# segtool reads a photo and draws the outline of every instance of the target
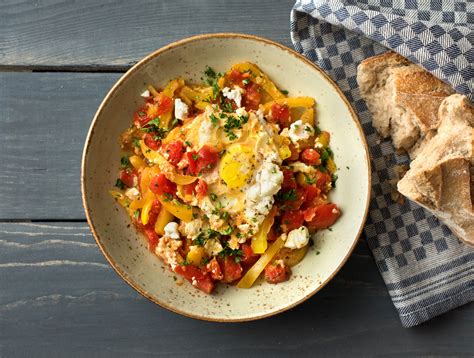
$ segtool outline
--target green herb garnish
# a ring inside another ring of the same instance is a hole
[[[283,89],[285,90],[280,90],[281,93],[285,95],[288,95],[289,91],[288,93],[288,90]]]
[[[120,189],[123,190],[125,187],[125,185],[123,181],[119,178],[116,181],[115,186]]]
[[[131,162],[130,164],[129,157],[127,156],[123,156],[121,159],[121,168],[123,169],[127,169],[131,167]]]

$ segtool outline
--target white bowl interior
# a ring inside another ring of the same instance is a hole
[[[146,60],[129,73],[126,81],[121,81],[112,91],[97,117],[89,138],[89,146],[85,153],[84,180],[85,200],[89,209],[90,222],[105,253],[125,278],[141,291],[162,305],[184,314],[203,319],[222,320],[247,320],[269,315],[294,305],[313,293],[332,277],[347,257],[354,245],[365,217],[369,191],[369,171],[368,156],[360,128],[340,94],[322,73],[293,53],[276,45],[251,38],[234,37],[201,38],[182,43]],[[331,143],[339,169],[337,187],[330,198],[341,207],[343,214],[331,231],[325,230],[316,235],[315,244],[301,263],[293,268],[293,275],[289,281],[276,285],[261,282],[249,290],[239,289],[233,286],[220,286],[214,295],[205,295],[186,283],[179,287],[173,278],[174,274],[166,269],[160,260],[146,249],[145,238],[139,237],[126,214],[114,201],[107,191],[113,187],[117,175],[119,158],[122,154],[118,145],[118,137],[131,123],[133,112],[142,105],[143,99],[140,94],[149,83],[163,87],[168,80],[179,76],[196,83],[200,82],[204,68],[208,65],[219,71],[225,71],[233,64],[242,61],[250,61],[257,64],[280,88],[288,90],[291,96],[301,95],[315,97],[317,104],[317,117],[320,128],[331,132]]]

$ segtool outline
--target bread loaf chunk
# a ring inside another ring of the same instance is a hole
[[[454,92],[452,88],[420,67],[412,63],[403,57],[393,52],[388,52],[377,56],[372,57],[359,64],[357,71],[357,81],[359,85],[361,95],[372,114],[373,126],[382,137],[391,137],[395,148],[409,151],[419,140],[424,138],[429,132],[437,128],[439,121],[437,114],[441,102],[448,96]]]
[[[406,197],[430,210],[454,232],[458,238],[474,246],[473,176],[474,156],[474,109],[465,96],[455,94],[446,98],[440,105],[438,114],[439,124],[435,134],[421,146],[415,158],[410,164],[410,168],[405,175],[398,183],[398,191]]]

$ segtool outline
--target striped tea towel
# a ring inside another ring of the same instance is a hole
[[[390,140],[381,141],[371,125],[371,118],[365,103],[360,96],[356,80],[356,67],[363,60],[391,49],[421,66],[462,93],[473,99],[474,27],[474,2],[462,0],[328,0],[302,0],[296,2],[291,13],[291,36],[295,48],[326,71],[338,84],[357,111],[363,127],[372,157],[372,196],[365,231],[371,250],[404,326],[412,327],[454,308],[474,300],[474,250],[459,242],[446,226],[442,224],[432,215],[417,205],[407,200],[403,206],[391,200],[391,186],[388,181],[395,177],[394,166],[409,163],[406,156],[396,154]]]

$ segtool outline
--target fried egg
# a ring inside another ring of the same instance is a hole
[[[219,161],[212,171],[202,173],[200,179],[205,181],[207,185],[207,195],[201,198],[189,197],[181,195],[181,199],[190,204],[199,207],[205,215],[211,228],[227,235],[231,232],[242,242],[257,233],[261,224],[271,209],[274,203],[274,195],[280,190],[283,179],[283,175],[280,169],[282,160],[278,153],[278,149],[274,139],[277,134],[277,128],[265,121],[261,112],[252,111],[248,112],[243,108],[237,109],[235,113],[224,113],[212,106],[208,106],[205,111],[183,127],[181,131],[188,146],[188,151],[197,150],[204,145],[211,146],[221,153]]]

